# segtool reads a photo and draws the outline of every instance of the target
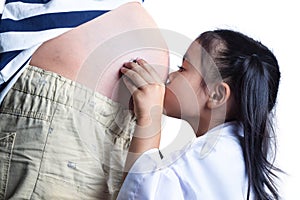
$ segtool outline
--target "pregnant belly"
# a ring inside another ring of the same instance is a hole
[[[34,53],[30,64],[59,74],[65,77],[80,83],[104,95],[113,100],[123,104],[128,105],[130,95],[124,85],[120,78],[119,70],[123,63],[138,57],[144,59],[154,66],[164,80],[168,73],[168,66],[169,62],[167,46],[157,26],[151,17],[139,3],[127,3],[97,18],[42,44],[40,48]]]

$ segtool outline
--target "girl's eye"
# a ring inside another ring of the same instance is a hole
[[[179,70],[177,71],[181,72],[185,70],[184,69],[182,66],[178,66]]]

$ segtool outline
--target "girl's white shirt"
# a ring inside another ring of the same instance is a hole
[[[225,200],[241,200],[246,199],[247,195],[248,181],[244,162],[243,153],[239,138],[243,137],[243,127],[236,122],[227,122],[212,129],[204,135],[195,139],[193,142],[180,151],[172,154],[161,159],[158,149],[152,149],[142,154],[132,167],[126,178],[118,195],[118,200],[147,199],[160,200],[170,199],[174,200],[185,199]]]

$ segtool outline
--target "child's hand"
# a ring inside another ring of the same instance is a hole
[[[165,87],[160,77],[154,69],[146,61],[139,59],[135,62],[128,62],[123,65],[125,66],[121,68],[121,72],[126,76],[123,79],[126,86],[129,90],[133,96],[134,112],[136,116],[138,125],[143,126],[148,125],[155,120],[161,120],[163,109],[163,103],[164,99]]]

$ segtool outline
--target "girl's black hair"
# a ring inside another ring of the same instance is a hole
[[[275,159],[276,142],[272,120],[273,111],[276,101],[280,78],[279,66],[276,58],[268,48],[259,42],[241,33],[230,30],[216,30],[205,32],[196,39],[210,56],[214,62],[223,81],[227,83],[230,87],[237,107],[233,120],[239,121],[242,125],[244,129],[244,137],[240,138],[243,149],[245,164],[248,177],[248,186],[247,199],[253,194],[254,199],[261,200],[279,199],[278,191],[275,182],[276,176],[275,171],[281,171],[273,165],[274,160],[269,159],[272,152]]]

